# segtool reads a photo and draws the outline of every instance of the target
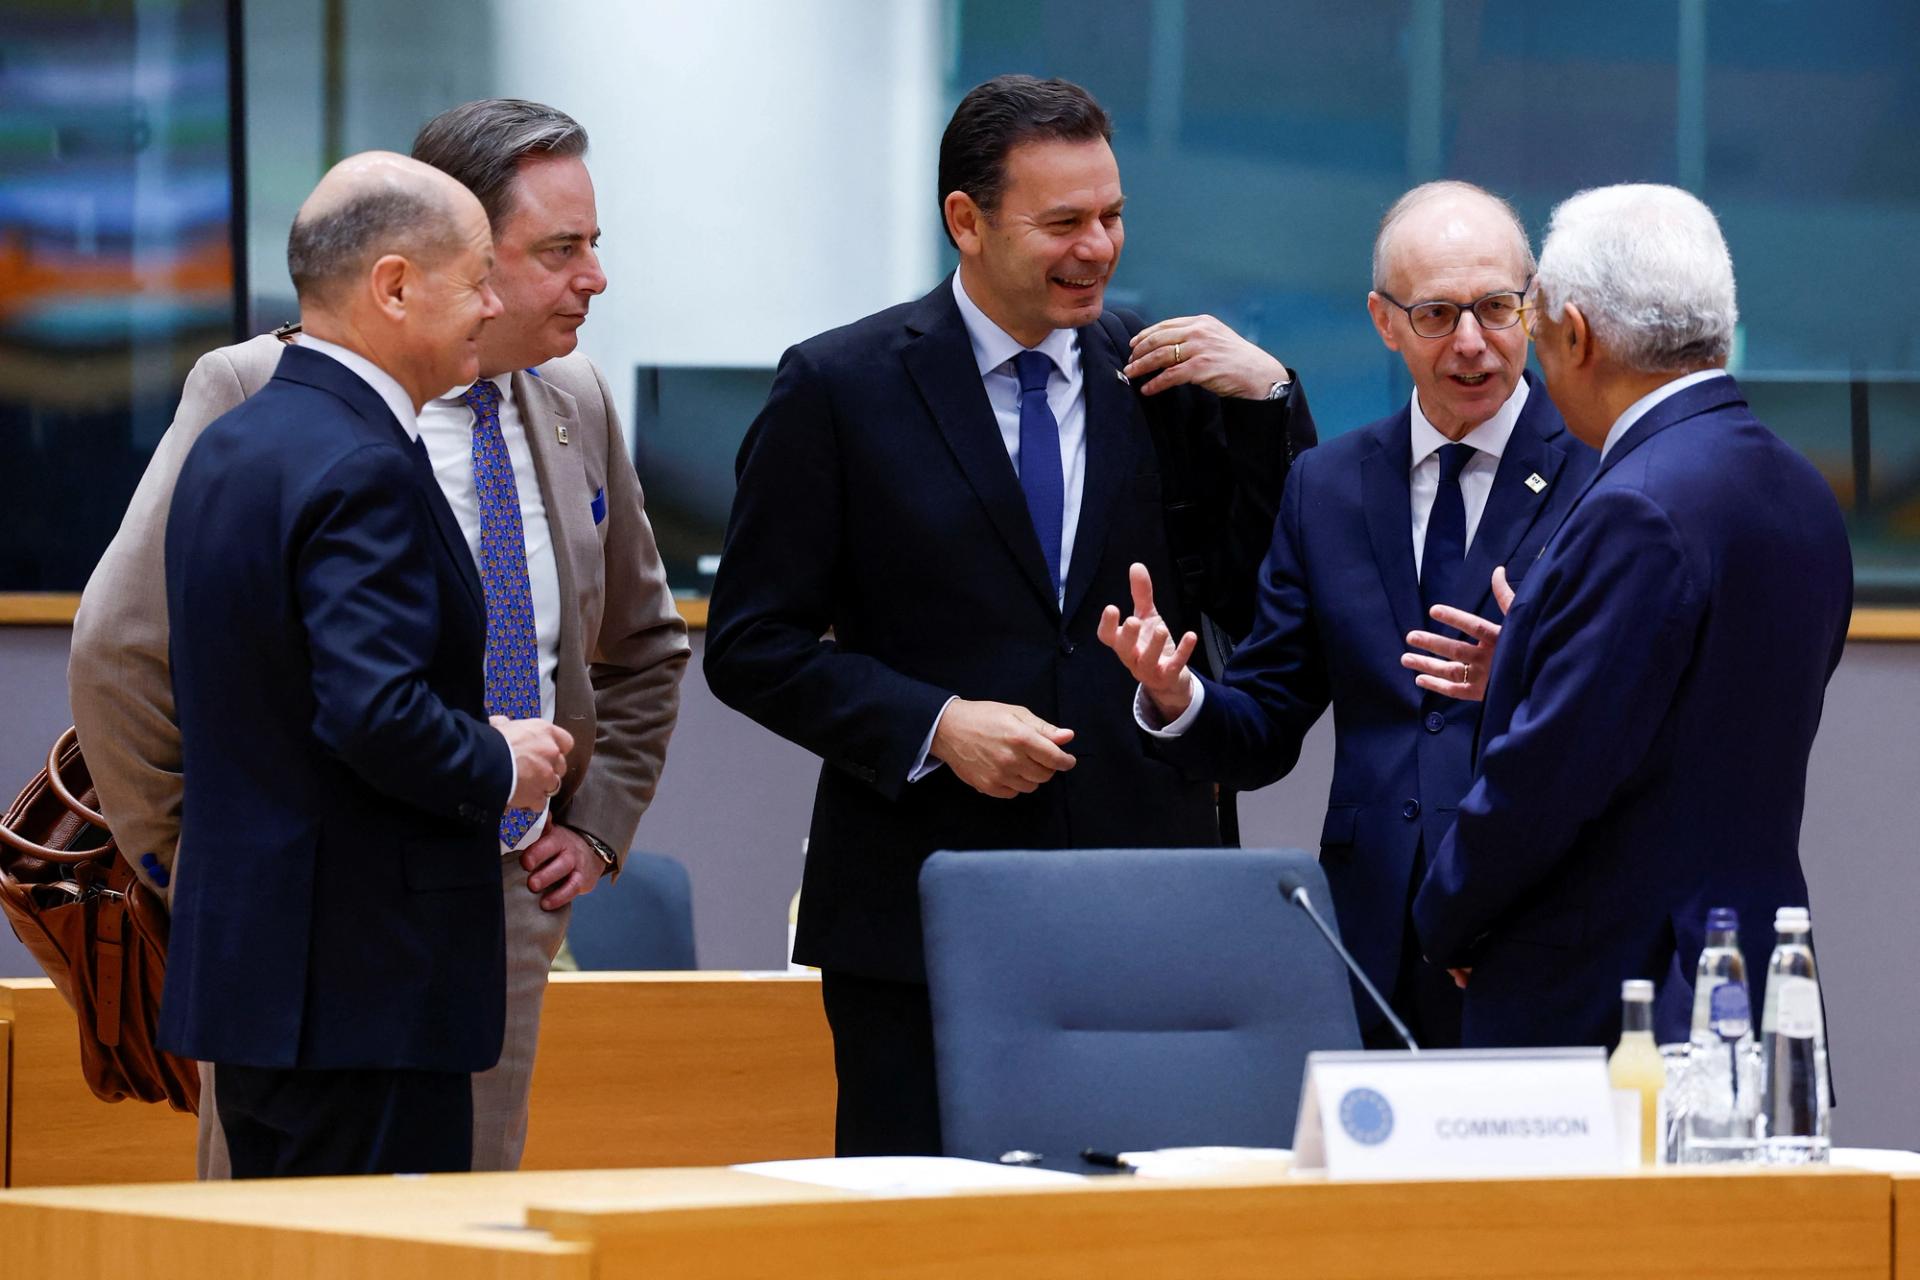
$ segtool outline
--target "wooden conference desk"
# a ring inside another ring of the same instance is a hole
[[[816,978],[705,972],[556,974],[546,997],[532,1097],[532,1117],[524,1167],[534,1170],[713,1164],[831,1154],[834,1093],[831,1049]],[[74,1016],[46,980],[0,980],[0,1082],[8,1082],[0,1126],[0,1165],[12,1187],[185,1180],[194,1175],[195,1119],[160,1105],[100,1103],[80,1080]]]
[[[493,1280],[663,1280],[673,1277],[856,1280],[861,1277],[1151,1277],[1514,1278],[1647,1276],[1881,1278],[1893,1275],[1893,1180],[1884,1174],[1834,1170],[1658,1173],[1515,1181],[1326,1183],[1273,1176],[1177,1183],[1110,1177],[1072,1186],[882,1199],[715,1168],[20,1190],[0,1194],[0,1277],[6,1280],[220,1280],[224,1277]]]

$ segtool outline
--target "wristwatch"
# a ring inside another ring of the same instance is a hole
[[[610,874],[618,870],[618,860],[613,850],[603,841],[591,833],[577,828],[568,827],[588,843],[604,864],[605,871]]]
[[[1268,402],[1277,401],[1285,398],[1293,385],[1293,380],[1290,378],[1276,381],[1272,384],[1263,399]]]

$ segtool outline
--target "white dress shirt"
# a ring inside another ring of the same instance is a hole
[[[1086,452],[1084,380],[1077,331],[1056,328],[1032,349],[1047,355],[1051,363],[1046,400],[1059,428],[1060,467],[1063,480],[1060,580],[1056,603],[1064,608],[1064,592],[1084,489]],[[1026,348],[994,322],[968,297],[957,270],[952,277],[952,288],[1002,441],[1017,474],[1020,468],[1019,379],[1012,360]],[[939,768],[940,762],[927,758],[939,720],[954,698],[948,698],[929,730],[908,781],[916,781]]]
[[[555,712],[557,667],[562,608],[553,540],[527,434],[513,394],[511,375],[503,374],[491,379],[500,394],[498,417],[514,475],[524,537],[537,644],[540,718],[552,722]],[[441,489],[461,529],[477,565],[480,553],[480,511],[472,464],[472,444],[477,415],[462,399],[469,388],[459,387],[423,406],[416,426]],[[545,828],[545,820],[536,820],[513,849],[530,846]]]
[[[1714,378],[1728,376],[1724,368],[1712,368],[1677,377],[1648,393],[1629,406],[1609,429],[1601,449],[1602,460],[1631,427],[1659,403],[1687,388]]]
[[[1466,433],[1459,442],[1473,446],[1476,452],[1461,470],[1460,483],[1466,518],[1466,545],[1469,549],[1485,509],[1499,463],[1529,394],[1529,383],[1522,377],[1507,400],[1494,415]],[[1427,527],[1438,491],[1440,476],[1439,449],[1453,442],[1433,426],[1421,408],[1417,389],[1410,400],[1411,465],[1409,483],[1412,546],[1417,580],[1422,564]],[[1186,710],[1172,722],[1160,725],[1158,714],[1141,688],[1136,690],[1133,713],[1140,727],[1155,737],[1177,737],[1184,733],[1198,715],[1205,695],[1203,682],[1193,679],[1193,698]]]

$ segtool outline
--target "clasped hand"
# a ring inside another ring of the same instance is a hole
[[[559,789],[566,770],[566,754],[573,745],[572,736],[565,730],[546,721],[534,719],[510,720],[503,716],[491,716],[488,723],[505,737],[512,753],[515,773],[513,790],[507,808],[539,811]]]
[[[1263,399],[1275,383],[1291,380],[1284,364],[1210,315],[1169,318],[1143,329],[1131,339],[1131,353],[1123,371],[1129,379],[1149,378],[1138,386],[1143,395],[1154,395],[1180,385],[1193,384],[1222,397]]]
[[[961,781],[991,798],[1006,799],[1031,792],[1059,772],[1072,768],[1077,761],[1063,749],[1073,739],[1074,731],[1053,726],[1024,707],[1005,703],[956,699],[949,702],[937,722],[929,755],[947,765]]]

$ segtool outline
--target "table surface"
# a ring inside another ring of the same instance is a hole
[[[1893,1203],[1903,1191],[1920,1197],[1920,1180],[1847,1170],[1663,1170],[1607,1176],[1472,1180],[1335,1182],[1259,1169],[1185,1182],[1105,1177],[1074,1184],[917,1197],[870,1196],[717,1167],[20,1190],[0,1193],[0,1276],[43,1279],[138,1274],[150,1280],[268,1274],[283,1278],[488,1276],[491,1280],[618,1280],[680,1276],[722,1277],[1005,1276],[1310,1276],[1375,1280],[1389,1276],[1533,1278],[1674,1275],[1887,1277],[1895,1273]]]

